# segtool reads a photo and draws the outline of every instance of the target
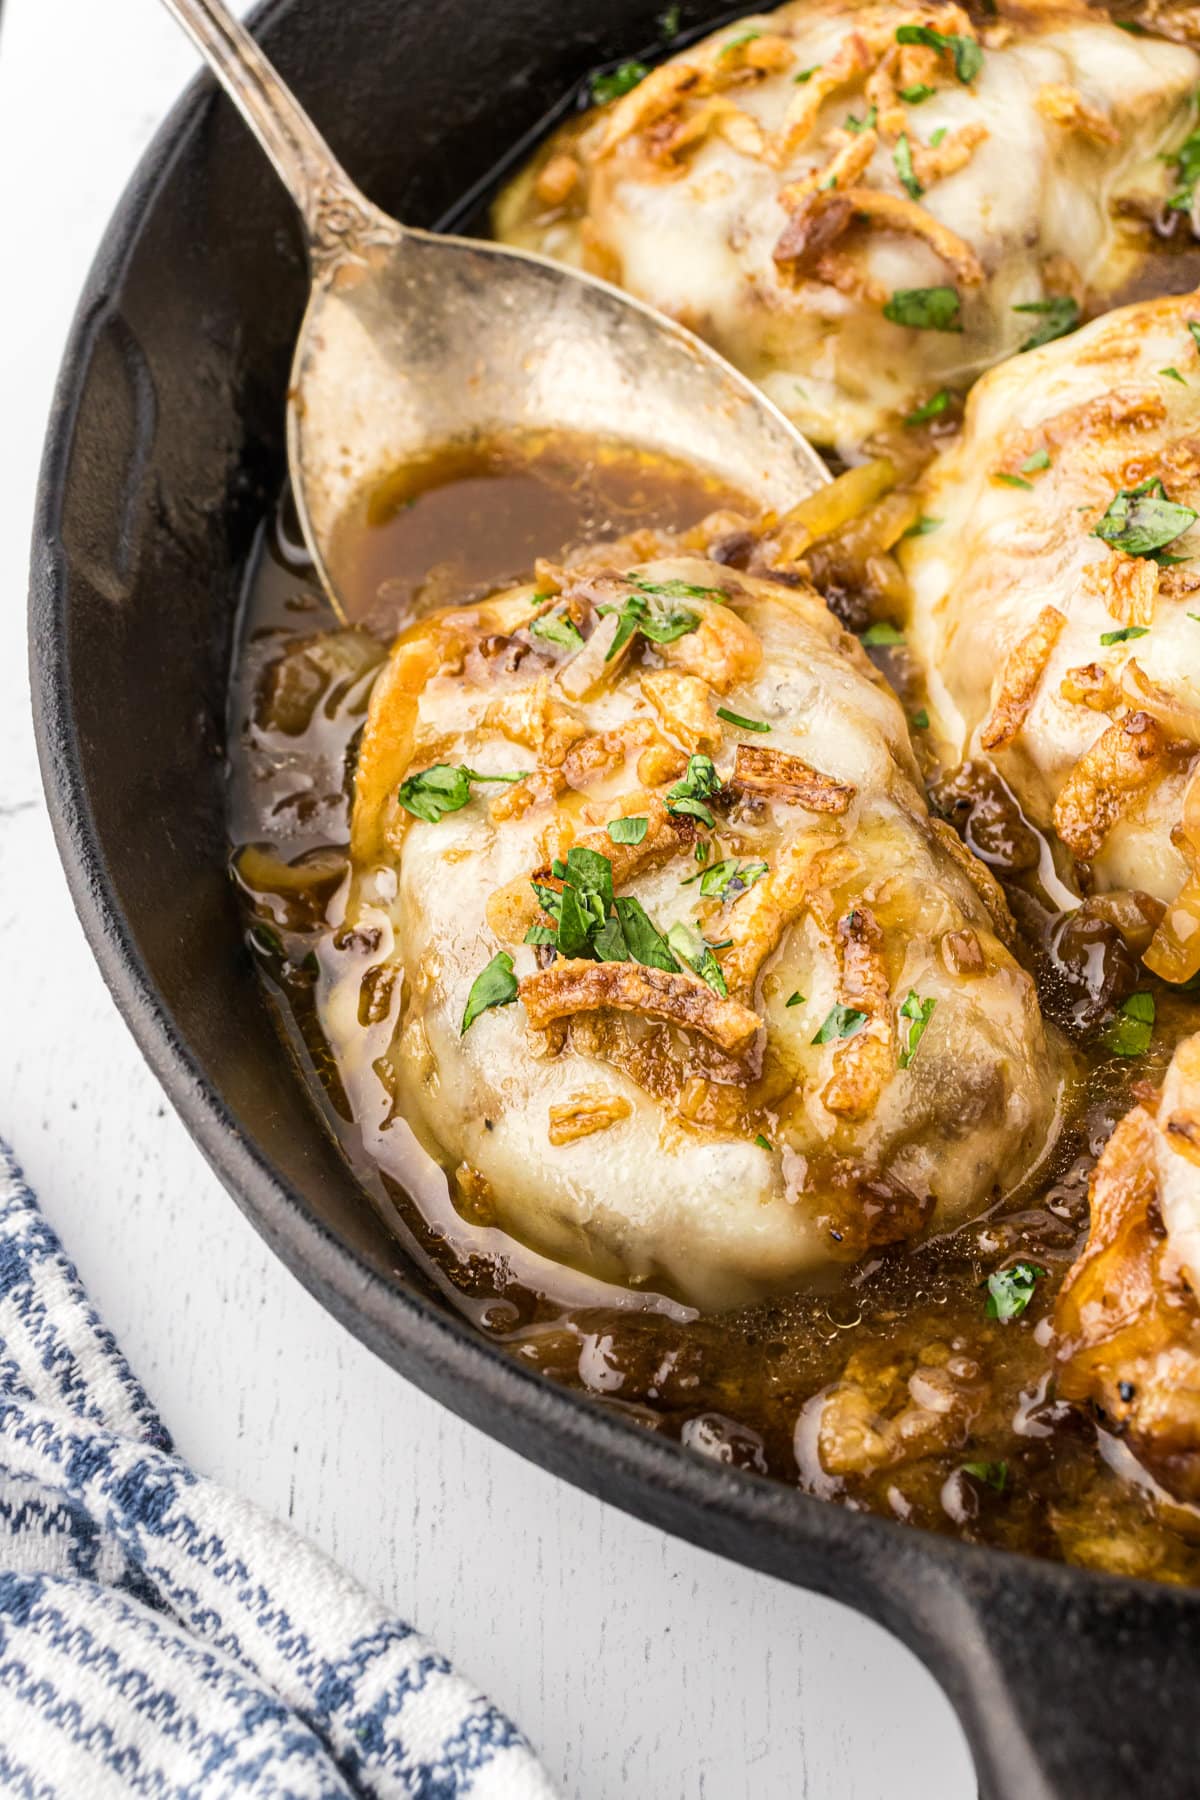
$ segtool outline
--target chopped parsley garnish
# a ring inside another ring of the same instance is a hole
[[[556,608],[533,620],[528,627],[531,634],[573,651],[581,649],[584,641],[581,633],[563,608]]]
[[[975,39],[956,34],[944,34],[930,27],[921,25],[902,25],[896,31],[896,42],[903,45],[924,45],[940,53],[952,53],[956,77],[962,84],[970,83],[978,75],[983,63],[983,50]]]
[[[694,860],[699,864],[706,864],[711,856],[712,848],[711,840],[699,839],[695,845]]]
[[[711,829],[715,824],[714,815],[703,802],[718,791],[722,785],[711,758],[705,755],[692,755],[689,760],[685,776],[668,790],[666,801],[667,810],[675,815],[694,816]]]
[[[699,880],[701,896],[728,901],[735,899],[763,878],[768,873],[768,864],[762,860],[740,863],[735,858],[720,861],[687,879],[682,885],[690,885]]]
[[[928,713],[925,708],[921,708],[911,716],[910,723],[913,729],[922,730],[928,730],[930,722]]]
[[[1108,1050],[1119,1057],[1134,1057],[1142,1055],[1150,1048],[1156,1014],[1154,995],[1147,992],[1138,992],[1130,996],[1121,1006],[1117,1016],[1104,1034],[1102,1041]]]
[[[1160,477],[1151,477],[1133,489],[1119,491],[1092,533],[1112,547],[1130,555],[1153,558],[1190,528],[1199,516],[1194,510],[1169,500]]]
[[[951,404],[952,396],[948,389],[943,388],[905,417],[904,424],[908,427],[918,427],[943,414]]]
[[[1188,320],[1188,330],[1196,346],[1198,352],[1200,352],[1200,320]]]
[[[807,998],[797,990],[792,993],[785,1003],[785,1007],[789,1008],[804,1004]]]
[[[1015,488],[1031,491],[1034,485],[1022,476],[1008,473],[1003,471],[996,471],[993,476],[996,481]]]
[[[917,105],[933,95],[936,89],[923,83],[919,83],[898,90],[900,97],[906,104]]]
[[[619,896],[615,903],[617,920],[632,959],[645,966],[657,967],[668,972],[678,972],[679,965],[662,935],[653,924],[639,902],[633,896]]]
[[[675,605],[655,605],[641,594],[632,594],[619,604],[600,605],[598,612],[602,615],[616,614],[619,620],[618,627],[605,659],[610,662],[638,632],[654,643],[670,643],[698,629],[700,622],[698,615],[686,608]]]
[[[712,599],[722,603],[728,597],[724,589],[690,584],[676,578],[655,582],[631,573],[625,578],[642,592],[658,598],[673,599]]]
[[[644,839],[648,829],[648,818],[644,816],[627,816],[609,822],[606,828],[608,835],[614,844],[639,845]]]
[[[919,201],[924,191],[914,172],[911,149],[907,135],[901,133],[894,151],[894,162],[897,173],[903,187],[911,199]]]
[[[1121,643],[1134,640],[1148,634],[1150,628],[1138,626],[1126,626],[1102,633],[1099,640],[1102,646],[1108,647]]]
[[[868,1015],[857,1009],[839,1004],[833,1007],[811,1041],[815,1045],[822,1045],[835,1040],[851,1037],[867,1022]]]
[[[865,647],[887,647],[903,644],[905,640],[904,633],[891,623],[886,621],[880,621],[871,625],[860,634],[859,641]]]
[[[1020,466],[1021,472],[1027,474],[1041,471],[1051,467],[1051,458],[1047,449],[1042,447],[1030,455]]]
[[[1173,366],[1167,366],[1157,372],[1164,377],[1169,378],[1182,385],[1188,385],[1185,378],[1181,374],[1178,369]]]
[[[935,129],[931,134],[929,142],[931,148],[937,148],[946,136],[947,128],[943,126]]]
[[[509,1004],[516,1000],[518,993],[518,983],[513,972],[513,959],[506,951],[499,951],[474,980],[470,989],[459,1035],[464,1035],[473,1022],[487,1009]]]
[[[898,1060],[900,1068],[907,1069],[911,1064],[937,1003],[934,997],[922,999],[911,988],[900,1008],[902,1044]]]
[[[603,105],[621,97],[636,87],[650,72],[647,66],[635,59],[620,64],[615,70],[593,75],[591,81],[591,98],[596,105]]]
[[[944,521],[940,519],[922,515],[901,534],[904,538],[925,536],[938,529]]]
[[[739,728],[759,733],[769,733],[772,729],[769,724],[740,715],[725,707],[717,707],[716,716],[720,719]]]
[[[766,1151],[771,1152],[773,1147],[769,1140],[763,1134],[759,1133],[755,1137],[753,1141],[756,1146]]]
[[[844,121],[844,128],[853,134],[860,134],[875,127],[878,115],[876,106],[872,104],[865,118],[861,119],[849,114]]]
[[[762,34],[757,30],[749,30],[727,41],[722,47],[719,53],[720,59],[748,43],[760,38]]]
[[[1070,296],[1056,296],[1044,300],[1019,304],[1011,309],[1017,313],[1037,316],[1041,320],[1032,333],[1019,347],[1021,352],[1029,351],[1068,334],[1077,327],[1080,317],[1080,310],[1077,302]]]
[[[670,40],[678,36],[681,26],[681,8],[679,4],[671,4],[658,17],[656,22],[659,28],[661,36],[664,40]]]
[[[1001,1460],[996,1462],[974,1461],[962,1464],[962,1471],[1000,1494],[1007,1488],[1008,1466],[1006,1461]]]
[[[884,316],[891,322],[911,328],[949,332],[961,332],[960,301],[957,289],[949,284],[932,287],[896,290],[883,307]]]
[[[1136,36],[1147,36],[1151,35],[1145,26],[1135,21],[1129,20],[1115,21],[1116,28]]]
[[[708,985],[711,990],[722,998],[727,996],[727,986],[719,964],[710,946],[693,927],[682,921],[678,921],[669,928],[667,941],[672,952]]]
[[[793,79],[796,84],[805,84],[818,72],[823,65],[814,65],[796,74]]]
[[[1018,1317],[1025,1311],[1033,1296],[1037,1280],[1046,1274],[1045,1269],[1026,1261],[1019,1261],[988,1276],[984,1285],[987,1290],[986,1317],[1004,1322]]]
[[[513,784],[526,778],[530,771],[496,774],[482,774],[466,767],[438,764],[405,779],[399,786],[397,797],[406,811],[427,823],[437,823],[447,814],[460,810],[468,803],[472,782]]]
[[[1196,183],[1200,176],[1200,131],[1193,131],[1177,150],[1166,155],[1164,160],[1174,165],[1176,188],[1166,203],[1168,210],[1184,212],[1191,211],[1195,200]]]

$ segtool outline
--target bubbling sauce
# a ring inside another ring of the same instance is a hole
[[[1106,1047],[1105,1030],[1133,985],[1147,986],[1102,904],[1064,905],[1050,849],[992,770],[941,771],[930,748],[922,754],[933,804],[1004,883],[1024,934],[1023,959],[1037,981],[1045,1010],[1076,1043],[1085,1072],[1075,1109],[1037,1181],[956,1232],[911,1248],[887,1247],[804,1292],[711,1317],[655,1294],[609,1286],[537,1256],[505,1235],[452,1184],[435,1151],[399,1117],[355,1118],[315,1006],[323,950],[338,928],[355,745],[391,634],[414,616],[531,574],[534,554],[610,539],[638,526],[681,529],[740,499],[706,475],[618,446],[536,441],[451,449],[373,490],[345,526],[356,572],[344,628],[314,583],[286,499],[264,528],[248,582],[230,701],[230,831],[251,948],[295,1061],[363,1187],[414,1261],[473,1324],[529,1367],[703,1454],[837,1502],[961,1537],[1117,1572],[1188,1583],[1200,1580],[1200,1512],[1167,1502],[1149,1480],[1129,1479],[1127,1450],[1054,1393],[1049,1325],[1056,1292],[1086,1237],[1088,1175],[1139,1079],[1160,1079],[1177,1035],[1195,1026],[1195,1005],[1156,984],[1157,1024],[1149,1053],[1133,1062]],[[987,1278],[1018,1257],[1041,1271],[1029,1305],[1009,1319],[989,1315]],[[873,652],[912,713],[917,679],[903,647]],[[836,1444],[835,1469],[817,1451],[823,1409],[823,1444]],[[861,597],[829,595],[839,611],[861,609]]]

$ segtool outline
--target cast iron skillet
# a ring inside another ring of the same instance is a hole
[[[844,1600],[884,1623],[926,1661],[960,1713],[989,1800],[1114,1800],[1143,1790],[1165,1800],[1200,1794],[1195,1709],[1200,1662],[1200,1596],[977,1549],[836,1508],[667,1443],[526,1371],[474,1333],[422,1281],[366,1204],[286,1060],[250,967],[224,862],[222,702],[239,576],[255,526],[284,474],[283,404],[291,343],[306,292],[298,236],[281,189],[231,110],[198,81],[159,134],[119,207],[82,296],[51,417],[34,535],[30,612],[33,702],[47,799],[74,899],[106,979],[139,1044],[204,1153],[264,1237],[326,1306],[374,1350],[440,1400],[536,1462],[645,1519],[739,1561]],[[366,190],[394,215],[434,223],[586,69],[654,42],[660,0],[505,0],[487,8],[472,0],[271,0],[257,16],[264,42]],[[718,16],[710,0],[692,0],[685,24]]]

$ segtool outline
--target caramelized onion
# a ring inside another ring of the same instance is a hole
[[[1131,660],[1122,673],[1121,683],[1123,695],[1131,708],[1149,713],[1175,740],[1200,748],[1200,710],[1177,699],[1149,678],[1136,660]]]

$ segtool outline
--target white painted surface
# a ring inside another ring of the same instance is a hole
[[[138,154],[195,65],[187,45],[152,0],[8,0],[0,33],[0,186],[6,223],[0,334],[0,1126],[185,1453],[201,1468],[294,1522],[421,1627],[523,1724],[566,1794],[585,1800],[778,1800],[964,1800],[976,1790],[961,1732],[935,1684],[897,1642],[845,1609],[695,1551],[573,1491],[443,1412],[366,1352],[275,1262],[213,1178],[143,1065],[100,980],[70,906],[42,806],[28,714],[23,615],[29,523],[45,416],[74,302],[102,228]]]

